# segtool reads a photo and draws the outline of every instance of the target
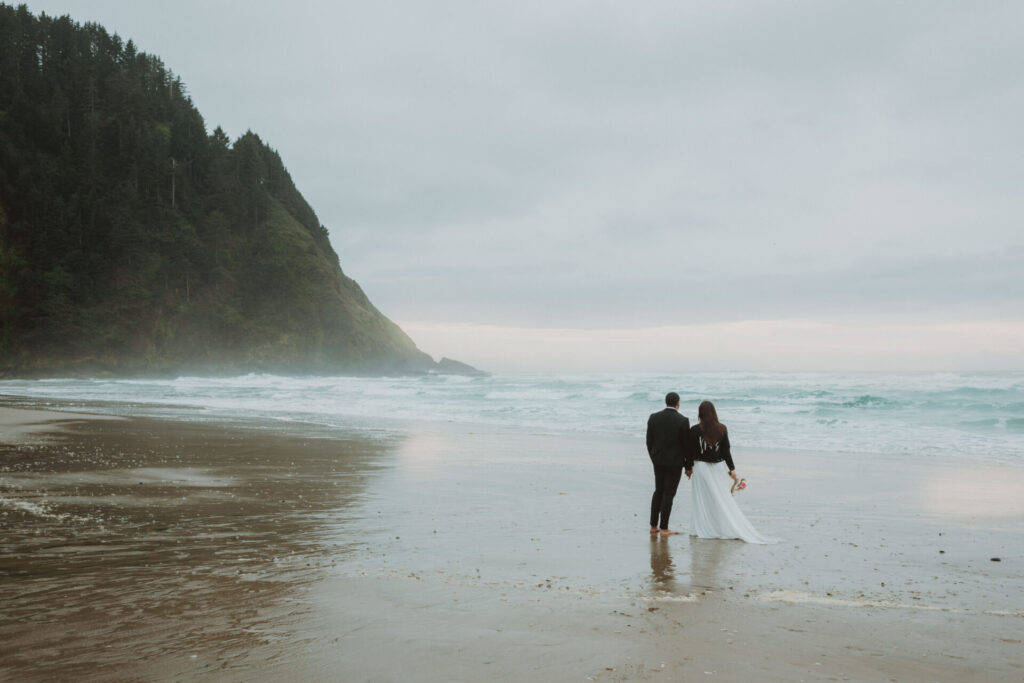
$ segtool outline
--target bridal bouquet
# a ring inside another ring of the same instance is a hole
[[[734,494],[737,490],[740,491],[744,490],[747,486],[745,478],[741,478],[738,482],[734,482],[730,490],[730,494]]]

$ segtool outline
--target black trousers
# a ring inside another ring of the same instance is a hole
[[[652,498],[650,526],[659,528],[664,530],[669,528],[669,518],[672,510],[673,500],[683,472],[683,466],[659,465],[654,465],[655,483],[655,490]]]

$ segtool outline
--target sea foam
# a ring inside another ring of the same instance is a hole
[[[484,377],[426,375],[411,377],[291,377],[257,373],[231,377],[181,377],[173,379],[65,379],[0,381],[0,393],[34,406],[74,406],[78,410],[192,420],[253,419],[320,424],[328,428],[378,424],[384,419],[491,425],[501,428],[641,437],[649,413],[662,407],[664,393],[673,389],[682,396],[682,411],[694,420],[700,400],[713,400],[733,436],[734,448],[761,447],[842,452],[892,452],[915,456],[950,455],[990,462],[1024,462],[1024,373],[849,374],[736,372],[689,374],[500,374]]]

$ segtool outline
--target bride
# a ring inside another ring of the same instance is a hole
[[[698,411],[698,424],[692,427],[691,432],[694,461],[692,479],[692,534],[702,538],[740,539],[746,542],[759,544],[776,543],[779,539],[763,536],[756,531],[739,508],[730,491],[730,477],[733,482],[739,481],[731,455],[728,432],[725,425],[719,422],[714,405],[708,400],[700,404]]]

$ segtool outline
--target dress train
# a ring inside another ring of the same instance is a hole
[[[701,461],[695,461],[692,477],[692,534],[702,538],[739,539],[748,543],[761,544],[777,543],[780,539],[761,535],[752,525],[739,508],[734,498],[730,493],[731,482],[725,462],[709,463]]]

